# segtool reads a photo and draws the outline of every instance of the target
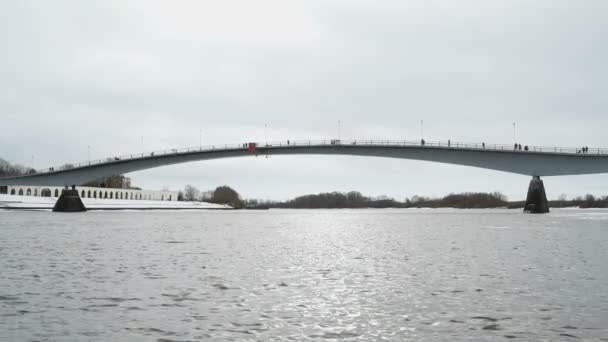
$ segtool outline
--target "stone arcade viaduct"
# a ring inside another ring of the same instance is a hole
[[[0,185],[47,185],[52,186],[79,185],[104,177],[175,164],[195,161],[252,156],[281,155],[343,155],[411,159],[476,167],[531,176],[526,207],[530,212],[548,212],[548,206],[541,176],[579,175],[583,174],[608,173],[608,150],[598,149],[581,150],[581,149],[533,146],[522,149],[516,148],[512,145],[477,144],[449,142],[355,140],[351,141],[339,140],[326,140],[324,141],[284,141],[276,143],[246,143],[235,145],[220,145],[169,150],[157,152],[127,155],[39,170],[35,174],[17,177],[0,178]]]

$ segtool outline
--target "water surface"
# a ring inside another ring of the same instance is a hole
[[[272,210],[268,211],[135,212],[94,212],[74,214],[0,211],[0,341],[391,341],[414,340],[472,341],[517,340],[608,340],[608,210],[554,210],[550,215],[526,215],[514,210]]]

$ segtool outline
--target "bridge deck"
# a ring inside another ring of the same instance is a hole
[[[515,149],[513,145],[449,142],[425,142],[378,140],[323,140],[319,141],[286,141],[258,144],[255,151],[249,151],[249,143],[226,145],[202,146],[125,155],[37,170],[34,174],[16,177],[0,178],[0,185],[36,185],[41,184],[50,185],[81,184],[112,175],[128,173],[167,165],[204,160],[241,157],[255,155],[286,155],[297,154],[320,155],[343,155],[410,159],[477,167],[532,176],[549,176],[603,173],[608,173],[608,149],[590,149],[583,153],[582,149],[538,146],[529,146],[528,151]]]
[[[498,144],[470,143],[442,141],[425,141],[423,146],[420,141],[394,140],[303,140],[293,141],[285,140],[285,141],[262,143],[256,143],[257,149],[266,151],[275,148],[322,147],[352,146],[365,147],[405,147],[446,148],[456,150],[470,150],[508,152],[545,154],[554,155],[603,156],[608,156],[608,149],[600,148],[590,148],[586,153],[582,153],[582,149],[570,147],[528,146],[528,151],[515,149],[514,145]],[[190,147],[122,155],[100,159],[75,163],[67,163],[59,166],[40,169],[36,169],[36,174],[53,173],[70,169],[113,163],[128,160],[133,160],[160,157],[170,155],[206,152],[233,151],[247,151],[249,142],[240,144],[231,144]]]

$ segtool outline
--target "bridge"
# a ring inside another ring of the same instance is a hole
[[[444,163],[475,167],[532,176],[527,202],[542,212],[548,211],[547,200],[540,176],[554,176],[608,173],[608,149],[583,149],[540,146],[528,146],[524,149],[517,148],[513,145],[503,145],[479,143],[465,143],[445,141],[426,142],[422,141],[368,140],[344,140],[288,141],[267,143],[245,143],[234,145],[221,145],[193,147],[119,156],[99,160],[70,164],[39,170],[32,174],[15,177],[0,178],[0,185],[47,185],[52,186],[81,185],[101,178],[169,165],[196,161],[238,157],[276,155],[342,155],[407,159]]]

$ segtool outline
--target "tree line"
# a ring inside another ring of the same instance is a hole
[[[141,190],[141,188],[132,186],[130,178],[123,175],[115,175],[103,178],[90,182],[83,184],[83,186],[96,187],[106,188],[121,189],[126,189]]]
[[[37,173],[33,168],[24,166],[19,164],[12,164],[5,160],[0,157],[0,177],[6,177],[19,176]]]
[[[332,192],[304,195],[285,201],[279,201],[252,199],[242,199],[238,192],[229,186],[224,185],[210,191],[201,191],[191,185],[187,185],[178,195],[178,200],[185,201],[202,201],[229,205],[235,208],[262,209],[274,208],[297,209],[324,209],[389,208],[447,208],[470,209],[505,208],[515,209],[524,207],[525,201],[509,201],[505,195],[499,192],[484,193],[478,192],[452,193],[439,198],[434,198],[416,195],[410,198],[405,198],[402,202],[388,196],[368,197],[357,191],[343,192]],[[568,200],[563,194],[558,200],[549,201],[550,207],[608,208],[608,196],[598,197],[589,194]]]
[[[393,198],[387,196],[371,197],[366,196],[356,191],[346,192],[336,192],[324,193],[300,196],[288,201],[280,202],[263,202],[255,201],[254,204],[267,206],[271,208],[318,209],[366,208],[438,208],[442,207],[463,208],[494,208],[507,207],[509,204],[503,194],[497,192],[491,193],[473,193],[451,194],[441,198],[435,199],[419,196],[415,196],[399,201]]]
[[[591,194],[588,194],[584,196],[578,196],[569,200],[565,195],[561,195],[557,200],[549,200],[549,207],[554,208],[579,208],[583,209],[596,208],[608,208],[608,196],[595,196]],[[525,201],[518,201],[516,202],[511,202],[508,208],[523,208]]]
[[[202,192],[192,185],[186,185],[183,191],[178,191],[178,201],[201,201],[219,204],[225,204],[237,209],[244,208],[246,204],[241,198],[238,192],[230,187],[225,185],[216,187],[216,190]]]

